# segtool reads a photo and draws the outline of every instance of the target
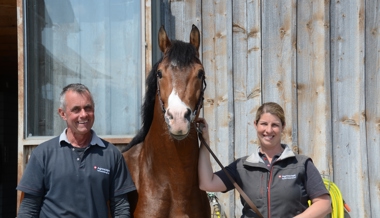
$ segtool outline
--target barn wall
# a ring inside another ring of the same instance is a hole
[[[253,125],[253,118],[258,107],[262,102],[273,101],[280,103],[285,109],[287,124],[282,140],[291,146],[296,152],[310,156],[321,173],[335,182],[341,190],[345,200],[351,207],[351,217],[378,217],[380,201],[380,178],[378,157],[380,153],[380,79],[379,70],[380,66],[379,1],[360,0],[340,1],[285,0],[209,1],[173,1],[163,0],[161,10],[163,23],[172,38],[188,41],[191,25],[195,23],[202,32],[201,54],[207,77],[207,89],[205,95],[204,115],[209,122],[211,133],[211,147],[223,164],[227,164],[239,157],[250,154],[257,144],[257,140]],[[231,192],[217,195],[228,217],[239,217],[241,210],[240,199]],[[221,169],[214,161],[214,170]]]
[[[369,206],[370,210],[368,212],[367,217],[374,217],[379,216],[379,212],[378,205],[380,205],[380,174],[377,172],[380,172],[379,156],[380,152],[380,90],[380,75],[379,71],[380,67],[380,57],[379,53],[380,43],[380,31],[379,33],[380,18],[379,1],[366,1],[365,16],[365,49],[364,74],[365,84],[364,88],[365,104],[364,109],[366,122],[365,123],[366,144],[361,145],[361,149],[367,154],[367,158],[366,162],[368,166],[367,174],[363,176],[368,177],[368,184],[365,184],[365,187],[368,187],[369,195]],[[351,186],[356,188],[357,185]]]

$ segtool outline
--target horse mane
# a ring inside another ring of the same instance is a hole
[[[123,152],[127,151],[135,145],[143,142],[150,128],[153,118],[154,107],[156,94],[157,90],[157,70],[159,65],[166,56],[170,61],[176,62],[177,66],[181,68],[188,66],[195,62],[201,63],[198,58],[197,59],[198,54],[197,50],[192,44],[177,40],[171,40],[171,46],[166,52],[162,58],[154,65],[148,76],[146,80],[146,93],[144,98],[144,102],[141,109],[142,122],[142,126],[137,134],[131,141],[126,148],[121,151]]]

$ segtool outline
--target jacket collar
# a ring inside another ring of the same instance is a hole
[[[260,147],[257,147],[256,151],[254,152],[249,156],[247,158],[243,163],[244,164],[250,165],[251,164],[264,163],[264,162],[260,156],[259,154],[260,150]],[[284,150],[278,159],[278,160],[282,160],[290,157],[294,157],[295,155],[294,153],[289,146],[285,144],[281,144],[281,145],[284,149]]]

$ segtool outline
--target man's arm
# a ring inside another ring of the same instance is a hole
[[[130,218],[130,207],[129,202],[127,196],[127,194],[122,194],[124,195],[117,196],[114,198],[110,200],[110,208],[111,214],[113,218]]]
[[[40,209],[41,209],[42,197],[32,195],[25,193],[24,197],[20,205],[17,218],[37,218],[39,217]]]

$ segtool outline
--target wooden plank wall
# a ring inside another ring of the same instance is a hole
[[[331,27],[331,57],[332,101],[333,155],[333,161],[334,181],[339,184],[342,192],[348,200],[354,202],[356,212],[354,217],[372,217],[370,214],[370,205],[368,181],[369,177],[367,157],[366,142],[365,107],[365,70],[364,66],[365,38],[365,0],[354,0],[347,4],[342,4],[338,2],[332,2],[330,10],[334,11],[331,15],[330,25]]]
[[[365,60],[364,64],[365,69],[364,73],[365,77],[365,85],[364,89],[365,101],[365,111],[366,121],[365,125],[366,131],[366,143],[360,148],[367,153],[368,175],[368,183],[364,187],[368,187],[370,203],[370,207],[367,214],[367,217],[373,216],[371,217],[380,216],[378,205],[380,205],[380,162],[379,158],[380,150],[380,116],[380,75],[379,71],[380,67],[380,57],[379,53],[380,43],[380,31],[379,27],[380,23],[380,1],[366,1],[365,16]]]
[[[380,1],[361,0],[339,1],[288,0],[204,1],[174,1],[162,0],[161,16],[170,37],[188,41],[192,23],[196,24],[201,31],[201,54],[207,77],[204,114],[210,124],[211,136],[211,146],[223,164],[228,164],[237,158],[251,153],[257,144],[253,121],[257,108],[262,102],[275,101],[281,104],[285,109],[287,124],[282,140],[291,146],[294,151],[310,156],[322,174],[335,182],[341,190],[345,200],[351,207],[351,217],[375,217],[379,215],[380,195],[380,169],[379,164],[380,146],[380,30]],[[232,192],[218,195],[227,217],[240,217],[241,207],[239,197]],[[221,169],[214,161],[214,170]]]

